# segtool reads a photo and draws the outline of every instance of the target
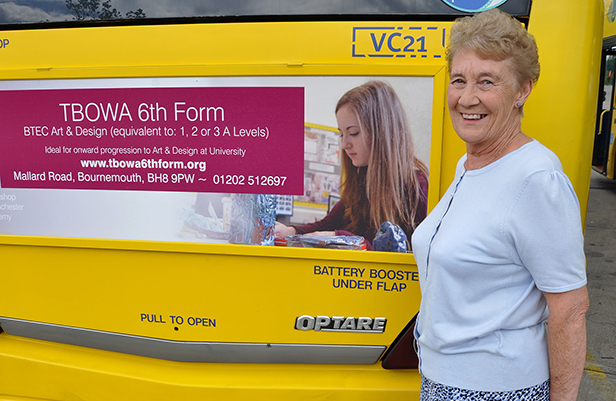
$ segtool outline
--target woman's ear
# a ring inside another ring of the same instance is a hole
[[[520,106],[524,104],[530,95],[532,91],[534,85],[532,80],[529,80],[520,86],[517,100],[516,101],[516,105]]]

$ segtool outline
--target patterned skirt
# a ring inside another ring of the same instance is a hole
[[[549,401],[549,391],[550,389],[549,380],[535,386],[517,390],[504,392],[495,392],[467,390],[448,386],[434,382],[424,376],[422,379],[420,401]]]

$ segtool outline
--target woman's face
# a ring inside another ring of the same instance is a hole
[[[472,50],[462,48],[456,53],[452,61],[450,75],[450,81],[447,92],[447,99],[453,125],[457,133],[467,144],[468,148],[488,149],[502,137],[516,133],[520,127],[520,113],[516,103],[523,104],[532,89],[532,81],[517,89],[514,73],[508,60],[500,61],[479,58]]]
[[[364,130],[360,129],[360,125],[354,110],[347,104],[341,106],[336,114],[337,121],[341,139],[341,146],[351,160],[353,165],[357,167],[367,166],[370,156],[370,150],[368,146],[369,140]]]

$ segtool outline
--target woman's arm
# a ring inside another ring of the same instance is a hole
[[[323,219],[315,222],[302,225],[294,226],[296,233],[301,234],[311,233],[317,231],[333,231],[339,229],[344,229],[345,225],[344,217],[345,207],[342,201],[339,201]]]
[[[589,307],[588,289],[584,286],[578,289],[561,293],[544,293],[549,307],[548,330],[548,346],[550,370],[550,401],[576,401],[584,367],[586,352],[586,328],[585,315]]]
[[[297,226],[287,226],[279,222],[275,222],[275,231],[277,236],[286,236],[298,234],[314,233],[316,232],[331,231],[328,235],[334,235],[334,230],[344,228],[344,207],[342,202],[338,202],[332,209],[323,219],[316,222]]]

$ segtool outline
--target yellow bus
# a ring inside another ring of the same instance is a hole
[[[616,53],[616,25],[615,21],[616,13],[616,3],[610,0],[604,0],[605,10],[603,28],[603,42],[601,60],[602,59],[600,81],[600,94],[597,106],[597,115],[595,133],[595,138],[592,162],[593,169],[612,179],[616,178],[615,164],[616,156],[616,148],[614,145],[614,133],[616,130],[614,123],[614,80]]]
[[[452,180],[456,162],[466,149],[452,128],[444,99],[448,77],[444,55],[449,28],[456,17],[495,7],[518,17],[538,39],[542,76],[525,108],[524,130],[557,153],[586,213],[598,89],[604,4],[599,0],[466,0],[393,1],[315,2],[295,1],[178,2],[69,2],[56,11],[51,2],[0,3],[0,101],[3,121],[0,135],[0,400],[61,400],[342,399],[419,400],[420,377],[412,344],[412,328],[421,300],[414,254],[256,245],[245,236],[225,236],[238,221],[227,212],[236,199],[268,201],[276,194],[279,220],[313,221],[323,215],[339,190],[340,170],[333,108],[340,94],[372,78],[387,81],[398,93],[408,112],[419,158],[429,166],[428,210],[435,205]]]

